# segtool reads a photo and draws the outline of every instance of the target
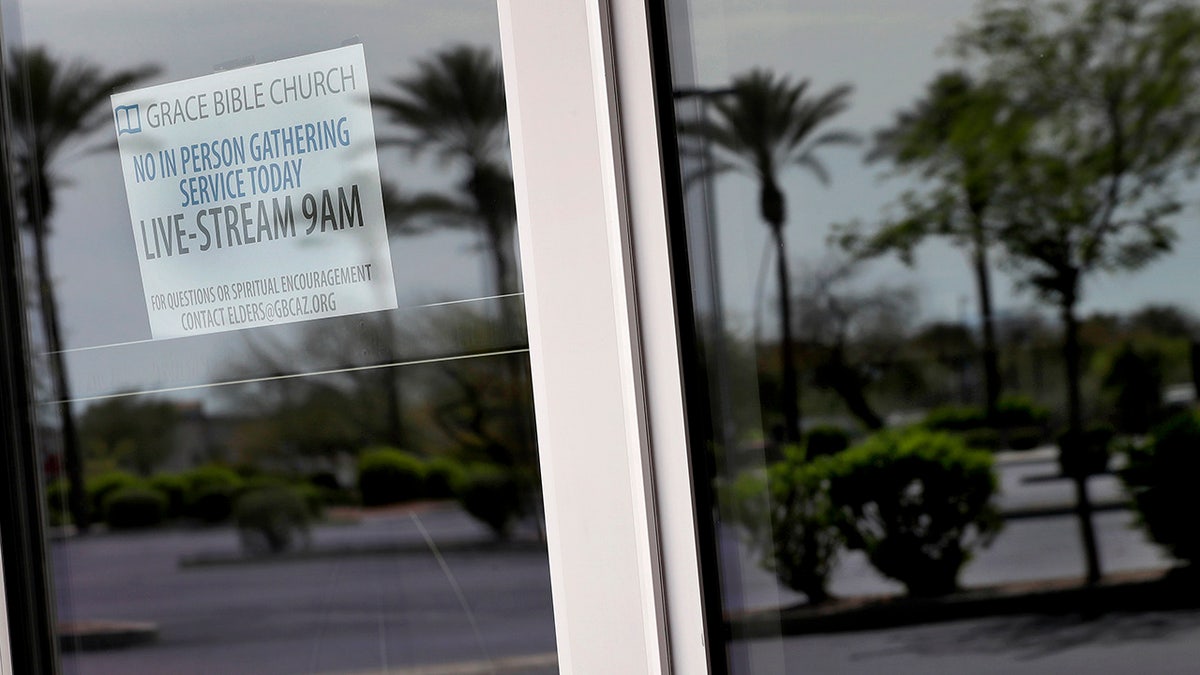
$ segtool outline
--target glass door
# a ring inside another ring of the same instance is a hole
[[[557,671],[504,94],[495,6],[476,2],[422,4],[247,2],[168,7],[136,0],[103,7],[71,0],[41,3],[6,0],[3,5],[9,206],[6,223],[23,288],[8,316],[23,319],[34,413],[22,457],[39,483],[18,487],[43,503],[45,547],[60,668],[71,673],[197,672],[340,673],[427,666],[495,672]]]
[[[1195,656],[1194,623],[1194,480],[1199,305],[1191,281],[1200,251],[1196,227],[1200,4],[1189,2],[991,0],[906,2],[670,0],[657,31],[668,180],[677,182],[674,257],[679,263],[689,411],[706,584],[716,670],[742,673],[1015,672],[1116,672],[1175,669]],[[1129,628],[1172,624],[1143,642]]]

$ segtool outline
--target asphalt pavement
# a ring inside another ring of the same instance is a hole
[[[528,529],[515,544],[491,545],[488,531],[454,507],[444,507],[412,513],[401,510],[377,513],[354,524],[315,527],[310,549],[354,553],[228,565],[239,549],[231,528],[100,534],[54,542],[52,552],[60,593],[60,618],[65,621],[108,619],[155,622],[160,636],[154,644],[121,650],[65,654],[65,672],[91,675],[152,673],[317,674],[555,672],[553,619],[547,556]],[[1200,672],[1200,667],[1173,671],[1179,663],[1200,663],[1200,611],[1114,616],[1086,621],[1069,617],[1004,617],[877,631],[738,643],[734,654],[757,663],[768,673],[857,673],[1132,672],[1121,668],[1139,662],[1155,664],[1147,673]],[[1083,572],[1077,523],[1071,515],[1015,519],[963,572],[964,586],[1077,576]],[[1070,483],[1049,479],[1054,463],[1029,454],[1000,464],[1002,510],[1070,504]],[[1171,562],[1133,526],[1133,514],[1123,509],[1095,514],[1105,572],[1163,568]],[[728,530],[721,536],[727,576],[740,582],[728,601],[732,608],[792,605],[801,598],[780,588]],[[898,585],[879,576],[858,553],[845,554],[830,584],[834,593],[844,597],[902,591]],[[1092,480],[1092,497],[1099,502],[1119,502],[1121,486],[1109,475]],[[222,564],[181,565],[204,559],[228,561]]]
[[[491,535],[457,508],[427,511],[418,516],[439,549],[416,552],[425,541],[410,515],[400,512],[384,514],[354,525],[324,526],[315,529],[311,546],[358,546],[383,540],[415,545],[404,555],[354,555],[295,561],[180,567],[181,558],[217,551],[237,551],[237,539],[232,529],[159,531],[133,534],[103,534],[56,542],[52,549],[60,591],[60,620],[69,621],[104,619],[151,621],[159,625],[159,640],[151,645],[119,650],[65,654],[64,672],[93,675],[247,673],[262,674],[403,672],[417,665],[448,664],[441,672],[556,672],[544,660],[555,648],[548,564],[545,550],[531,544],[458,546],[463,541],[488,542]],[[506,670],[504,664],[516,662],[519,670]]]

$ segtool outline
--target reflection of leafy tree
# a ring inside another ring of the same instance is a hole
[[[983,338],[982,354],[986,409],[989,419],[994,418],[1001,387],[994,322],[988,253],[994,242],[997,193],[1002,184],[998,174],[1004,169],[994,160],[1015,150],[1026,125],[1023,116],[1007,114],[1008,96],[996,82],[979,84],[963,71],[942,74],[929,85],[928,92],[909,109],[899,112],[893,125],[878,132],[871,158],[888,160],[902,171],[916,173],[923,179],[922,188],[907,191],[901,200],[902,216],[867,235],[851,230],[843,233],[843,244],[863,255],[897,251],[910,264],[914,246],[929,235],[946,236],[968,252],[975,276]]]
[[[869,292],[857,292],[847,288],[858,270],[854,262],[828,264],[806,276],[797,299],[803,327],[802,339],[818,355],[814,378],[817,384],[834,392],[841,398],[849,411],[869,429],[883,428],[883,419],[869,402],[866,391],[882,372],[893,365],[905,343],[907,318],[915,313],[913,294],[906,289],[880,289]]]
[[[1130,331],[1135,334],[1142,332],[1157,338],[1179,338],[1191,340],[1196,336],[1197,320],[1185,310],[1175,306],[1163,304],[1150,304],[1139,309],[1130,316],[1128,320]]]
[[[247,353],[228,365],[229,377],[291,373],[300,362],[321,375],[262,381],[240,387],[235,395],[238,408],[254,418],[241,428],[239,444],[250,458],[330,457],[372,445],[389,444],[426,455],[463,447],[477,455],[471,458],[509,464],[532,459],[532,446],[524,431],[529,426],[515,415],[530,415],[527,379],[515,380],[504,375],[515,367],[523,370],[526,339],[518,303],[511,303],[512,316],[497,318],[456,307],[427,308],[419,319],[400,320],[385,313],[305,324],[296,340],[271,339],[270,334],[258,334],[246,345]],[[515,354],[495,355],[491,352],[511,350]]]
[[[149,476],[171,452],[172,435],[179,418],[177,408],[169,402],[151,401],[138,401],[130,397],[111,399],[91,405],[83,414],[80,421],[80,438],[85,449],[92,457],[102,460],[114,460],[120,465],[127,466],[142,476]]]
[[[273,376],[294,372],[298,362],[314,370],[329,371],[323,376],[263,381],[240,389],[237,397],[239,409],[254,416],[239,431],[238,447],[247,461],[272,457],[287,461],[296,456],[326,458],[375,444],[409,447],[419,442],[405,423],[403,391],[405,372],[391,365],[399,359],[397,329],[388,314],[358,316],[353,322],[336,320],[307,323],[296,341],[272,338],[270,334],[258,334],[246,345],[246,356],[232,360],[228,367],[229,377],[244,377],[246,373]]]
[[[957,54],[969,62],[979,62],[988,79],[1003,83],[1013,100],[1013,109],[1029,115],[1030,130],[1017,150],[992,158],[1003,168],[1004,217],[996,235],[1008,261],[1021,280],[1057,307],[1064,329],[1063,352],[1066,370],[1068,431],[1063,452],[1073,452],[1083,429],[1078,305],[1084,279],[1098,272],[1138,269],[1169,250],[1175,235],[1168,219],[1180,206],[1172,191],[1182,165],[1194,159],[1188,151],[1200,113],[1196,105],[1200,17],[1197,9],[1181,2],[1144,2],[1140,0],[1092,0],[1082,7],[1064,2],[1045,9],[1028,0],[997,0],[986,4],[979,20],[956,37]],[[1085,475],[1074,476],[1089,581],[1099,580],[1100,571]]]
[[[429,417],[440,433],[450,440],[453,446],[473,460],[482,460],[508,467],[531,471],[536,468],[536,457],[529,432],[531,412],[524,353],[449,360],[439,364],[436,377],[430,379],[426,399]],[[455,351],[464,355],[483,353],[496,348],[496,335],[489,318],[476,312],[461,310],[443,315],[428,323],[423,332],[428,340],[449,346]],[[515,369],[523,375],[515,379],[508,376]]]
[[[842,85],[816,97],[810,94],[807,79],[794,84],[788,77],[777,77],[766,70],[754,70],[734,79],[728,94],[711,99],[711,118],[682,125],[681,132],[701,137],[719,152],[719,157],[707,169],[712,175],[735,170],[749,175],[759,182],[761,217],[769,228],[777,253],[777,277],[781,330],[782,388],[785,440],[798,441],[800,437],[800,419],[797,372],[794,359],[789,271],[785,241],[786,197],[779,183],[780,174],[789,167],[796,166],[809,170],[823,183],[828,183],[830,175],[816,153],[827,145],[855,142],[855,136],[845,131],[818,132],[831,119],[844,111],[849,106],[850,86]]]
[[[405,128],[404,135],[390,140],[415,155],[431,151],[443,165],[457,164],[465,169],[466,175],[458,186],[465,198],[430,193],[414,196],[406,206],[410,212],[428,214],[446,225],[480,228],[492,260],[494,292],[500,294],[516,290],[519,285],[514,276],[512,232],[515,222],[515,203],[507,153],[508,143],[505,98],[499,63],[490,50],[463,45],[448,49],[418,63],[416,73],[393,80],[399,91],[396,95],[373,94],[373,102]]]
[[[48,258],[49,222],[55,206],[54,188],[60,182],[56,176],[64,151],[109,121],[109,98],[111,94],[151,75],[156,70],[148,67],[106,73],[98,66],[80,60],[65,64],[50,56],[42,47],[11,52],[7,66],[8,79],[15,84],[11,92],[15,153],[21,172],[17,188],[24,212],[24,224],[33,238],[37,287],[47,351],[50,355],[55,396],[60,402],[64,461],[70,486],[70,508],[74,521],[81,530],[86,530],[88,522],[78,441],[69,401],[70,394],[61,351],[62,344],[59,320]]]

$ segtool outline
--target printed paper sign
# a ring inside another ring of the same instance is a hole
[[[356,45],[115,95],[112,100],[118,143],[152,336],[161,339],[397,308],[363,50]]]

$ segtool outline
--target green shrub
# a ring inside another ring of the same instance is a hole
[[[1048,424],[1050,417],[1050,410],[1033,402],[1031,398],[1014,395],[1004,395],[997,401],[996,426],[1008,429],[1035,427],[1043,428]]]
[[[848,448],[850,443],[850,435],[843,429],[833,426],[816,426],[808,432],[805,439],[805,456],[809,459],[815,459],[819,457],[836,454]]]
[[[498,538],[505,539],[510,535],[512,526],[523,512],[522,496],[519,482],[513,471],[492,464],[474,464],[465,468],[458,478],[455,490],[459,502],[468,513],[488,526]]]
[[[410,454],[391,448],[382,448],[366,451],[358,459],[358,485],[363,504],[367,506],[376,506],[414,500],[424,497],[425,465],[420,459]]]
[[[182,476],[170,474],[159,474],[152,477],[148,482],[149,486],[160,492],[167,497],[167,503],[166,518],[179,518],[185,514],[189,484]]]
[[[232,515],[233,503],[243,486],[244,481],[236,472],[226,467],[214,465],[207,465],[194,468],[181,474],[188,486],[185,509],[187,515],[208,524],[215,524],[227,521]]]
[[[227,467],[216,465],[204,465],[187,470],[179,475],[187,483],[188,501],[192,501],[198,494],[212,488],[220,488],[235,491],[243,486],[244,480],[238,473]]]
[[[1140,523],[1153,541],[1164,547],[1177,559],[1190,563],[1200,560],[1200,529],[1195,526],[1194,515],[1200,507],[1200,492],[1196,488],[1196,480],[1200,473],[1200,421],[1194,413],[1186,413],[1172,418],[1155,429],[1148,440],[1141,444],[1132,444],[1128,451],[1128,464],[1120,475],[1133,499]]]
[[[961,434],[968,447],[995,450],[1007,448],[1018,449],[1032,449],[1047,438],[1046,428],[1050,418],[1050,410],[1038,405],[1026,396],[1005,395],[997,401],[995,420],[990,424],[984,408],[976,406],[944,406],[930,410],[922,424],[923,428],[934,431],[947,431]]]
[[[227,522],[232,514],[234,501],[238,493],[238,489],[227,486],[212,485],[199,490],[193,495],[188,505],[187,514],[205,524],[213,525]]]
[[[426,465],[425,490],[428,497],[435,499],[446,499],[455,497],[455,485],[461,481],[464,469],[461,463],[450,457],[440,456],[429,460]]]
[[[828,487],[831,459],[824,457],[809,461],[793,447],[785,449],[783,459],[768,468],[766,475],[747,473],[738,477],[726,495],[736,521],[743,525],[763,567],[776,575],[782,584],[805,595],[813,605],[829,599],[828,578],[844,542],[838,523],[839,514],[830,501]]]
[[[62,525],[71,521],[69,502],[69,493],[70,489],[69,482],[65,479],[59,479],[47,484],[45,491],[45,498],[48,517],[51,525]]]
[[[968,449],[957,436],[915,429],[900,432],[884,432],[871,437],[862,444],[830,458],[830,499],[841,512],[839,522],[849,547],[863,550],[877,571],[904,584],[910,594],[922,596],[946,594],[957,588],[957,575],[975,547],[988,544],[1001,523],[989,500],[997,488],[990,453]]]
[[[326,503],[325,498],[326,491],[316,486],[306,483],[298,483],[288,487],[301,498],[308,514],[313,519],[320,519],[323,515]]]
[[[105,501],[109,495],[123,488],[140,486],[144,485],[144,481],[135,475],[122,471],[109,471],[92,477],[85,482],[88,506],[93,519],[104,520],[106,516],[104,509]]]
[[[1050,420],[1050,410],[1035,403],[1027,397],[1012,395],[1004,395],[997,401],[995,427],[1000,428],[1032,427],[1043,426]],[[960,431],[989,427],[985,409],[979,406],[943,406],[929,411],[922,425],[931,430]]]
[[[979,428],[986,426],[986,416],[984,410],[977,406],[943,406],[929,410],[922,424],[926,429],[938,431],[962,431]]]
[[[1138,434],[1146,433],[1155,422],[1161,419],[1164,360],[1163,353],[1159,349],[1147,348],[1137,349],[1127,341],[1115,356],[1103,381],[1103,387],[1113,395],[1113,422],[1121,432]]]
[[[326,506],[337,505],[346,506],[359,504],[359,498],[353,489],[342,486],[333,472],[327,471],[321,471],[308,475],[307,480],[308,485],[316,489],[320,499],[322,509]]]
[[[242,492],[269,487],[289,486],[292,482],[282,476],[264,473],[257,473],[250,476],[245,476],[242,478],[241,489]]]
[[[117,489],[108,494],[103,503],[103,511],[107,525],[112,529],[132,529],[152,527],[160,524],[166,515],[168,506],[168,497],[157,490],[147,486],[131,486]]]
[[[293,548],[298,538],[307,537],[310,513],[303,497],[293,488],[280,485],[271,485],[248,490],[236,500],[234,518],[242,545],[250,553],[259,554],[284,552]]]
[[[991,450],[1000,450],[1004,444],[1002,440],[1002,436],[1000,431],[996,429],[988,427],[981,427],[957,432],[962,439],[964,444],[972,448]]]

